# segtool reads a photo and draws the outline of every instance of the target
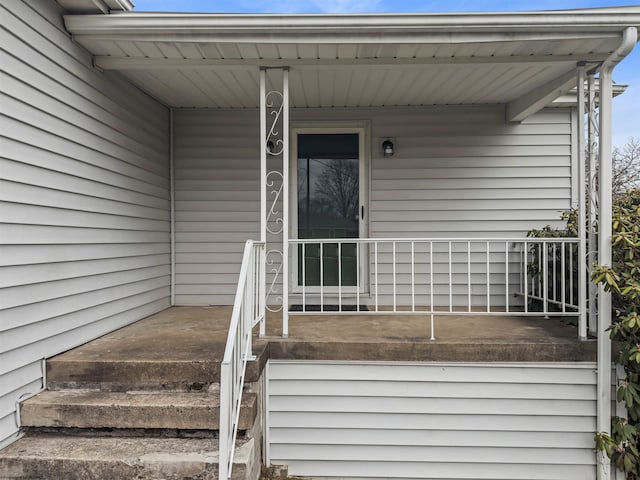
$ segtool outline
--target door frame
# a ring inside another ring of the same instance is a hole
[[[371,159],[370,138],[370,121],[306,121],[304,122],[293,122],[290,131],[290,163],[289,180],[290,202],[289,223],[290,229],[289,238],[298,239],[298,187],[297,183],[298,153],[297,138],[298,134],[346,134],[353,133],[358,134],[359,142],[359,211],[364,207],[364,216],[359,215],[359,238],[368,238],[369,234],[370,199],[370,163]],[[360,272],[360,295],[369,293],[369,269],[367,248],[360,248],[359,258]],[[291,293],[302,293],[302,286],[298,284],[298,260],[297,249],[289,248],[290,254],[289,284]],[[326,295],[338,294],[338,287],[332,286],[326,286],[322,289]],[[343,295],[356,295],[356,288],[343,286],[342,291]],[[320,293],[320,287],[305,286],[307,294]]]

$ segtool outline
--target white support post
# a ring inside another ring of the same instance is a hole
[[[605,61],[600,69],[599,82],[599,156],[598,185],[599,189],[598,244],[598,263],[602,266],[611,266],[612,262],[612,114],[612,73],[615,65],[631,52],[637,41],[637,28],[628,26],[623,32],[620,45]],[[598,291],[597,398],[597,432],[611,434],[611,413],[612,361],[611,342],[608,330],[612,321],[611,294],[605,291],[603,285],[598,285]],[[611,463],[605,452],[597,451],[597,480],[607,480],[611,479]]]
[[[260,86],[259,84],[260,104],[260,199],[260,241],[265,244],[260,256],[261,265],[259,283],[259,291],[261,310],[264,317],[260,324],[260,329],[259,334],[262,339],[266,334],[266,251],[267,229],[267,151],[266,139],[267,137],[266,114],[266,70],[261,68],[259,74]]]
[[[176,301],[176,239],[175,204],[175,155],[174,109],[170,107],[169,112],[169,165],[170,187],[170,270],[171,274],[170,279],[170,305],[175,307]]]
[[[579,290],[578,297],[579,313],[578,330],[580,339],[586,340],[587,336],[587,283],[589,280],[587,269],[588,259],[586,254],[587,250],[586,213],[586,169],[585,120],[585,91],[584,87],[585,79],[585,71],[584,67],[579,67],[577,87],[578,91],[578,119],[577,123],[578,151],[578,235],[580,241],[578,251],[578,286]],[[573,252],[570,248],[570,256]]]
[[[595,78],[593,73],[589,73],[587,81],[587,114],[588,170],[587,178],[589,195],[587,200],[589,205],[588,212],[588,224],[587,276],[590,281],[593,268],[593,264],[597,259],[597,233],[596,229],[597,219],[597,163],[596,140],[596,123],[595,82]],[[593,334],[597,334],[597,287],[593,282],[589,281],[588,294],[588,329]]]
[[[266,118],[267,114],[266,107],[266,70],[262,67],[259,74],[260,76],[260,180],[261,184],[260,197],[261,206],[260,227],[260,242],[266,242],[267,238],[267,188],[266,184],[267,180],[267,131]]]
[[[600,159],[598,181],[599,190],[598,245],[598,263],[603,266],[611,266],[612,204],[611,124],[612,82],[612,69],[604,67],[599,76],[599,155]],[[602,284],[598,288],[598,357],[597,382],[600,387],[598,392],[597,405],[597,432],[611,433],[611,400],[610,396],[611,376],[611,343],[607,330],[611,324],[611,294],[606,292]],[[610,462],[605,453],[600,451],[598,455],[598,479],[603,480],[610,478]]]
[[[282,133],[283,142],[282,159],[282,180],[283,184],[282,188],[283,200],[283,229],[282,233],[283,243],[282,270],[282,299],[283,303],[282,308],[282,334],[283,338],[288,338],[288,332],[289,302],[288,300],[289,290],[289,201],[290,196],[289,189],[289,112],[289,68],[283,69],[283,85],[282,94],[283,110]]]

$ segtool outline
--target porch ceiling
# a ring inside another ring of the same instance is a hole
[[[70,15],[65,17],[66,26],[76,40],[95,56],[94,63],[102,69],[119,71],[132,82],[165,104],[174,107],[258,108],[259,66],[290,66],[290,94],[292,107],[354,107],[475,104],[511,104],[516,114],[536,102],[548,103],[575,86],[575,69],[578,61],[596,65],[617,49],[624,26],[640,24],[640,7],[568,12],[530,12],[525,14],[385,15],[259,15],[157,14]]]

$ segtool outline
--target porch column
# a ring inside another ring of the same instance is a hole
[[[579,241],[578,268],[579,304],[580,312],[578,325],[579,337],[583,340],[587,338],[587,288],[588,276],[587,267],[588,263],[587,246],[586,210],[586,163],[585,158],[586,154],[585,141],[585,93],[584,89],[585,75],[585,67],[582,65],[578,67],[577,75],[578,111],[578,195],[578,229]]]
[[[289,250],[289,72],[287,67],[274,68],[260,67],[260,114],[261,226],[260,238],[266,245],[266,259],[265,278],[260,280],[265,287],[265,304],[268,311],[275,312],[282,312],[282,337],[288,337]]]
[[[588,251],[587,255],[588,273],[588,326],[589,332],[596,336],[597,333],[597,286],[591,280],[591,274],[593,270],[593,263],[597,261],[597,213],[598,209],[597,168],[598,148],[597,139],[597,122],[595,92],[595,72],[589,71],[587,79],[587,118],[588,172],[587,176],[588,186],[588,221],[587,225],[588,231]]]
[[[611,122],[612,100],[612,70],[633,48],[637,40],[637,31],[635,27],[628,27],[623,33],[620,46],[602,65],[599,76],[599,156],[598,187],[599,191],[598,244],[598,263],[603,266],[611,266],[612,260],[612,130]],[[612,322],[611,301],[611,294],[605,291],[603,285],[598,285],[598,366],[597,371],[598,399],[597,431],[611,434],[611,382],[612,378],[611,357],[611,343],[608,330]],[[599,451],[597,476],[598,480],[608,480],[611,476],[611,464],[606,453]]]
[[[600,160],[598,176],[599,198],[599,211],[598,264],[605,266],[611,266],[612,206],[611,123],[612,77],[610,68],[604,68],[599,74],[599,156]],[[598,384],[603,387],[598,399],[598,431],[611,433],[611,424],[610,388],[611,382],[611,343],[607,330],[611,324],[611,296],[600,283],[598,291]],[[610,461],[604,452],[598,452],[598,479],[610,479]],[[608,385],[608,391],[603,388]]]

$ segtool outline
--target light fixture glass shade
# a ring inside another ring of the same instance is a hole
[[[390,157],[394,155],[394,145],[392,141],[388,139],[382,143],[382,145],[383,153],[385,157]]]

